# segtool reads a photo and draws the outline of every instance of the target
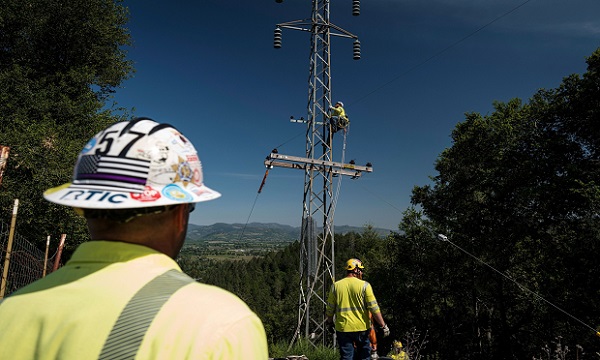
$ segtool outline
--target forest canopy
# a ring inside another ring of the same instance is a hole
[[[128,10],[117,0],[73,0],[69,1],[45,0],[5,0],[0,7],[0,144],[11,149],[0,191],[0,210],[10,215],[14,199],[20,199],[19,224],[21,231],[38,235],[41,242],[48,235],[69,234],[70,246],[89,238],[84,223],[71,209],[49,203],[40,195],[47,189],[70,181],[75,160],[86,141],[103,128],[123,117],[114,115],[109,102],[112,94],[133,72],[132,61],[127,59],[126,47],[132,44],[127,28]]]

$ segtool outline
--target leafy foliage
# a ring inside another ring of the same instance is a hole
[[[123,47],[131,43],[126,27],[127,11],[117,0],[75,0],[67,2],[54,0],[6,0],[0,8],[0,144],[11,148],[0,194],[0,206],[4,214],[9,214],[14,198],[20,199],[19,224],[24,230],[44,234],[66,233],[79,240],[88,238],[83,221],[67,208],[53,205],[43,200],[42,191],[69,181],[77,154],[94,134],[117,119],[105,106],[112,92],[133,70]]]
[[[405,233],[396,235],[394,242],[432,242],[432,235],[419,235],[430,228],[446,234],[465,251],[458,252],[447,244],[431,244],[430,251],[444,256],[437,263],[437,273],[443,275],[438,282],[425,281],[432,296],[443,296],[437,302],[443,311],[415,321],[414,326],[430,328],[431,341],[445,357],[449,357],[499,359],[509,355],[516,358],[529,358],[556,336],[562,336],[564,341],[595,349],[598,345],[589,324],[594,324],[600,310],[594,305],[600,286],[595,260],[598,252],[598,174],[598,143],[600,136],[598,99],[600,95],[599,78],[600,51],[596,51],[588,60],[588,72],[582,76],[574,75],[565,78],[558,89],[540,90],[527,105],[517,99],[495,105],[495,112],[487,116],[468,114],[452,133],[453,146],[442,153],[436,165],[439,175],[433,178],[434,185],[414,188],[412,201],[423,208],[423,214],[431,224],[425,225],[414,221],[404,224]],[[507,280],[514,279],[524,287],[549,299],[552,306]],[[506,276],[500,276],[466,255],[466,251]],[[442,319],[445,327],[432,326]],[[429,262],[418,265],[425,270]]]

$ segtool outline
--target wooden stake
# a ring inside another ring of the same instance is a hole
[[[47,237],[45,253],[43,271],[43,276],[41,277],[45,277],[46,275],[47,270],[47,266],[49,247],[50,239],[50,235],[47,236]]]
[[[2,280],[0,284],[0,299],[3,299],[6,291],[7,281],[11,254],[15,228],[17,215],[18,212],[19,200],[15,199],[11,221],[11,223],[8,240],[5,258]]]
[[[61,237],[59,246],[57,254],[54,262],[53,271],[55,271],[57,270],[59,265],[62,252],[66,238],[66,234],[62,234]]]

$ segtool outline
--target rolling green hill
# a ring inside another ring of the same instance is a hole
[[[198,242],[216,241],[237,242],[250,242],[254,241],[265,242],[277,242],[290,243],[299,239],[300,235],[300,227],[295,227],[273,223],[262,223],[236,224],[216,223],[212,225],[200,226],[202,225],[189,224],[188,229],[186,242],[190,244]],[[345,234],[349,232],[362,232],[364,228],[344,225],[335,227],[335,234]],[[389,234],[391,230],[383,229],[375,229],[376,232],[384,236]]]

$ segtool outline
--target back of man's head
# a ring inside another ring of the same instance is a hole
[[[218,198],[220,194],[204,185],[202,167],[199,157],[192,143],[182,134],[171,125],[158,123],[148,118],[137,118],[133,120],[113,124],[90,139],[79,155],[74,169],[72,182],[46,191],[43,196],[49,201],[75,208],[89,220],[100,220],[105,224],[125,224],[139,217],[144,217],[169,211],[178,206],[188,204],[187,211],[191,211],[195,203]]]

